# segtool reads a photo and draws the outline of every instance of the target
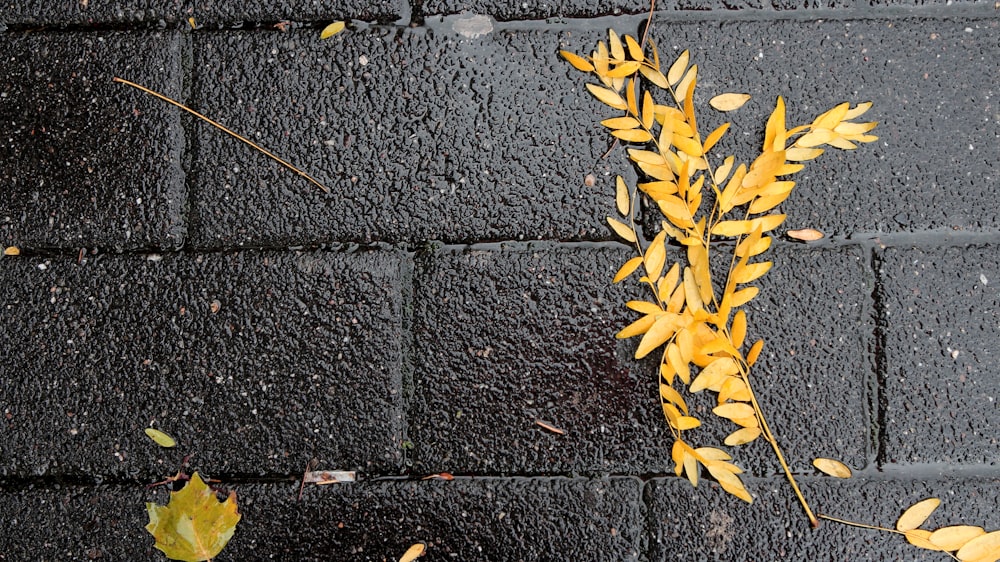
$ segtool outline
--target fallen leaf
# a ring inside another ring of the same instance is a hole
[[[852,475],[850,468],[843,463],[834,459],[824,458],[817,458],[813,460],[813,465],[822,472],[828,475],[839,478],[850,478]]]
[[[168,558],[188,562],[201,562],[216,557],[230,540],[241,517],[238,512],[235,492],[231,492],[226,500],[220,502],[213,491],[205,483],[196,471],[188,482],[179,492],[171,492],[168,505],[162,506],[151,502],[146,504],[150,520],[146,528],[156,539],[155,547],[163,552]]]
[[[422,480],[426,480],[433,479],[449,481],[453,480],[455,478],[452,474],[445,472],[441,472],[443,473],[433,474],[423,477]]]
[[[341,21],[335,21],[324,28],[321,33],[320,38],[323,39],[327,39],[337,34],[344,30],[346,26],[345,22]]]
[[[1000,529],[980,536],[973,539],[964,545],[955,555],[961,560],[977,561],[983,559],[991,559],[995,560],[1000,558]]]
[[[566,433],[565,431],[545,422],[541,420],[536,419],[535,423],[541,427],[559,435],[563,435]]]
[[[794,239],[804,241],[813,241],[821,239],[825,236],[822,232],[814,229],[801,229],[799,230],[791,230],[786,232],[787,236]]]
[[[724,93],[716,96],[709,100],[709,104],[715,109],[719,111],[726,112],[735,110],[743,106],[751,97],[750,95],[738,93]]]
[[[20,251],[18,247],[14,246],[6,247],[3,252],[4,256],[16,256],[20,255]]]
[[[973,539],[987,533],[982,527],[966,525],[957,525],[940,528],[932,532],[929,538],[930,542],[945,551],[958,551]]]
[[[196,29],[199,27],[198,26],[194,17],[189,17],[187,21],[192,29]]]
[[[936,498],[928,498],[917,503],[906,510],[898,520],[896,524],[896,529],[903,532],[915,529],[922,525],[930,515],[940,504],[940,499]]]
[[[147,436],[160,446],[166,448],[171,448],[176,445],[176,441],[169,435],[159,430],[152,428],[145,428],[145,432]]]
[[[419,557],[423,555],[426,547],[423,543],[418,543],[413,545],[400,557],[399,562],[411,562],[415,560]]]

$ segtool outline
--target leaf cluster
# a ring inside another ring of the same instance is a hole
[[[614,232],[637,250],[613,277],[616,284],[638,273],[640,283],[648,288],[648,299],[629,301],[626,306],[641,316],[617,334],[618,338],[640,337],[635,358],[660,353],[659,388],[662,410],[674,436],[672,455],[677,476],[684,475],[696,486],[702,467],[729,493],[748,502],[752,501],[729,454],[715,447],[692,447],[685,433],[702,425],[681,394],[711,391],[718,398],[713,414],[736,425],[723,444],[736,447],[763,437],[771,444],[795,486],[751,387],[749,375],[764,346],[762,339],[747,344],[748,322],[743,307],[760,293],[754,282],[767,273],[773,263],[758,258],[772,245],[771,233],[782,224],[786,216],[774,210],[790,196],[796,182],[788,179],[828,148],[853,149],[878,137],[868,134],[877,123],[853,121],[870,109],[871,103],[838,105],[805,124],[787,128],[785,103],[780,96],[767,122],[761,153],[749,164],[737,163],[735,155],[726,155],[716,168],[708,157],[730,128],[728,121],[703,136],[693,102],[698,80],[698,66],[690,64],[689,51],[682,52],[665,71],[655,45],[650,42],[649,55],[634,37],[610,31],[607,43],[601,41],[588,58],[564,50],[560,54],[577,69],[594,75],[598,81],[586,87],[598,101],[619,113],[600,122],[615,139],[638,146],[627,148],[629,158],[646,177],[633,188],[618,176],[616,183],[616,205],[619,216],[606,219]],[[640,198],[660,214],[660,229],[650,242],[642,239],[635,219]],[[750,96],[731,92],[713,97],[710,105],[725,112],[740,107]],[[713,279],[712,257],[728,265],[724,279]],[[686,260],[668,260],[668,245],[682,247]],[[715,251],[718,240],[732,241],[732,255]]]
[[[988,532],[983,527],[967,525],[956,525],[941,527],[932,531],[920,528],[940,504],[940,498],[928,498],[917,503],[907,509],[896,522],[896,532],[903,534],[909,543],[921,548],[949,553],[955,560],[963,562],[994,562],[1000,558],[1000,530]]]

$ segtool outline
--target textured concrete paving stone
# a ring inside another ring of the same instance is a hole
[[[615,270],[629,255],[621,249],[541,248],[524,250],[456,252],[446,251],[428,256],[416,276],[414,324],[415,348],[423,350],[422,361],[415,366],[415,385],[410,435],[415,445],[416,471],[543,473],[565,471],[660,473],[670,470],[670,437],[656,396],[655,363],[631,361],[637,341],[616,342],[612,335],[632,319],[624,308],[625,290],[609,285]],[[813,456],[835,456],[858,468],[867,463],[871,429],[869,401],[874,380],[868,349],[873,335],[870,296],[873,281],[862,263],[862,252],[855,248],[821,252],[781,250],[750,313],[750,338],[763,337],[768,343],[755,374],[762,401],[796,468],[807,470]],[[780,470],[764,443],[739,450],[739,463],[758,474]],[[729,424],[715,423],[718,429],[698,433],[699,444],[720,443],[732,429]],[[708,418],[712,397],[693,400],[701,417]],[[538,418],[568,432],[557,436],[534,424]]]
[[[176,109],[130,88],[111,82],[114,76],[122,76],[178,98],[181,76],[178,34],[80,34],[0,34],[5,80],[0,89],[0,119],[5,133],[0,138],[0,181],[5,195],[0,198],[0,246],[76,248],[98,246],[119,249],[178,247],[185,236],[182,212],[186,194],[180,162],[185,140]]]
[[[425,560],[502,561],[563,559],[605,561],[637,560],[644,547],[640,481],[628,478],[597,480],[553,478],[531,479],[485,479],[460,479],[450,482],[374,482],[307,488],[301,501],[297,503],[298,484],[235,485],[242,519],[231,542],[216,560],[316,560],[373,561],[394,560],[416,541],[427,544]],[[65,487],[56,489],[0,490],[0,507],[5,515],[0,522],[0,560],[89,560],[97,553],[114,560],[163,558],[151,552],[153,540],[143,528],[147,521],[143,501],[166,502],[165,491],[145,492],[140,487],[102,486],[94,488]]]
[[[109,24],[168,25],[186,21],[191,16],[200,24],[234,24],[246,22],[276,22],[282,20],[307,21],[322,19],[347,19],[391,23],[410,10],[405,0],[280,0],[265,2],[253,2],[198,0],[130,0],[111,2],[99,0],[4,0],[0,5],[0,21],[9,25],[96,25]]]
[[[691,49],[692,61],[700,65],[698,105],[707,109],[700,113],[706,132],[726,118],[734,124],[719,146],[749,160],[759,148],[764,125],[778,95],[785,96],[790,128],[844,101],[875,103],[865,117],[881,122],[875,132],[882,139],[852,152],[829,150],[794,177],[799,187],[781,209],[788,214],[787,228],[813,227],[830,234],[849,234],[860,231],[905,232],[934,228],[954,228],[979,231],[1000,229],[1000,207],[981,203],[993,199],[1000,172],[1000,160],[995,149],[1000,130],[996,99],[999,94],[996,82],[981,77],[996,75],[1000,66],[999,20],[991,19],[905,19],[881,20],[658,23],[650,33],[669,62],[683,49]],[[706,107],[712,95],[728,91],[747,92],[755,97],[739,111],[720,116]],[[593,42],[604,36],[595,32],[589,34]]]
[[[995,246],[925,250],[907,249],[886,249],[880,271],[885,293],[886,325],[885,436],[886,460],[891,463],[1000,463],[1000,443],[997,433],[1000,428],[1000,354],[996,351],[1000,330],[1000,267]]]
[[[608,147],[594,120],[596,102],[581,93],[583,86],[557,56],[560,33],[539,31],[496,33],[474,39],[429,30],[368,29],[348,31],[324,42],[314,33],[209,33],[196,35],[194,104],[316,176],[333,190],[328,194],[213,129],[197,128],[193,215],[195,245],[204,246],[292,244],[341,239],[440,240],[457,241],[531,238],[588,239],[609,237],[605,223],[614,181],[607,176],[620,159],[598,160]],[[584,187],[585,176],[592,171],[599,179],[595,187]]]
[[[646,15],[649,11],[651,2],[640,0],[615,0],[597,3],[584,0],[565,0],[522,2],[495,0],[428,0],[422,3],[422,13],[428,15],[441,15],[462,14],[464,18],[474,14],[486,14],[501,21],[516,20],[534,20],[550,18],[589,18],[612,15],[633,14]],[[704,12],[715,11],[724,17],[727,12],[746,10],[758,10],[763,11],[826,8],[849,8],[855,6],[855,0],[659,0],[655,5],[660,19],[656,20],[658,26],[676,11]]]
[[[872,560],[938,561],[948,559],[943,553],[915,548],[899,535],[847,527],[827,521],[822,522],[820,528],[813,530],[786,482],[781,480],[755,481],[748,484],[757,497],[752,505],[727,495],[717,486],[703,483],[694,489],[685,479],[655,479],[647,485],[646,494],[654,530],[651,561],[694,561],[715,560],[731,562],[770,560]],[[999,479],[866,480],[856,479],[840,481],[830,478],[809,478],[799,483],[814,510],[833,516],[893,528],[895,521],[907,507],[927,497],[940,497],[943,503],[922,528],[932,529],[953,524],[979,525],[989,530],[1000,528],[1000,513],[995,509],[1000,487]]]
[[[89,258],[80,266],[75,259],[4,259],[0,272],[5,294],[0,316],[0,337],[7,357],[0,365],[0,385],[4,390],[0,428],[0,476],[63,475],[155,478],[174,471],[185,454],[195,454],[199,464],[215,472],[255,474],[297,474],[312,456],[322,460],[325,468],[392,470],[401,463],[402,414],[400,377],[401,331],[400,255],[392,253],[290,253],[172,254],[154,262],[141,256]],[[177,449],[159,449],[142,432],[151,424],[178,439]]]

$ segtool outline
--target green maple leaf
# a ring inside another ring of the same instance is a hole
[[[167,507],[150,502],[146,504],[150,519],[146,528],[156,539],[155,547],[163,552],[170,559],[188,562],[202,562],[217,556],[230,540],[241,517],[237,510],[235,491],[231,492],[226,500],[220,501],[196,471],[188,483],[178,492],[171,492]]]

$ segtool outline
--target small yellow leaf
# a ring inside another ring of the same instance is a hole
[[[737,267],[733,272],[733,280],[740,284],[752,282],[767,273],[772,266],[772,262],[758,262],[760,263],[747,264],[741,267]]]
[[[671,66],[667,74],[667,80],[670,85],[678,84],[677,83],[683,75],[688,65],[690,54],[688,50],[684,50],[681,54]]]
[[[644,334],[635,352],[635,359],[641,359],[670,339],[676,331],[676,320],[675,315],[667,314],[663,314],[655,320]]]
[[[618,64],[614,69],[607,71],[606,76],[614,78],[623,78],[634,74],[640,67],[641,63],[634,61],[628,61]]]
[[[615,337],[618,339],[624,339],[647,333],[655,323],[657,319],[655,315],[647,315],[641,318],[640,318],[618,332]]]
[[[607,221],[618,236],[629,242],[636,243],[636,235],[632,228],[620,221],[611,217],[607,217]]]
[[[981,559],[988,559],[992,557],[996,559],[1000,558],[1000,529],[980,536],[973,539],[964,545],[956,554],[959,559],[963,560],[977,561]]]
[[[703,144],[703,152],[707,152],[711,150],[723,136],[730,126],[730,122],[726,122],[710,133],[706,138]]]
[[[626,94],[627,108],[630,114],[639,118],[639,111],[637,103],[635,82],[635,78],[629,78],[626,89]]]
[[[644,261],[648,277],[653,280],[659,280],[665,261],[666,256],[665,239],[666,233],[661,231],[650,244],[645,255]]]
[[[619,94],[613,90],[593,84],[586,84],[587,89],[601,102],[615,109],[624,110],[628,108],[625,102]]]
[[[609,47],[612,58],[618,60],[625,60],[625,52],[621,42],[621,40],[617,33],[612,28],[609,32]]]
[[[754,365],[758,358],[764,346],[764,340],[757,340],[753,345],[749,351],[747,355],[747,362],[750,366]]]
[[[716,224],[712,229],[712,234],[720,236],[737,236],[749,234],[759,227],[762,232],[766,232],[778,227],[785,219],[787,215],[781,214],[773,214],[749,220],[738,220],[722,221]]]
[[[685,104],[685,114],[688,120],[688,124],[695,128],[695,124],[691,118],[693,113],[689,100],[693,100],[693,90],[692,86],[696,83],[697,79],[698,65],[692,65],[681,80],[677,85],[674,91],[676,102]]]
[[[611,131],[611,135],[622,140],[627,142],[644,143],[653,139],[650,133],[641,129],[622,129],[620,130],[615,130]]]
[[[572,66],[578,70],[585,72],[592,72],[596,69],[588,60],[576,54],[565,50],[561,50],[560,53]]]
[[[814,229],[801,229],[799,230],[791,230],[786,233],[789,237],[797,240],[808,241],[813,241],[821,239],[825,236],[823,233]]]
[[[20,248],[14,246],[4,248],[3,255],[8,256],[20,256]]]
[[[724,442],[725,445],[730,446],[736,446],[748,443],[758,438],[762,434],[762,430],[758,427],[745,427],[734,432],[727,436]]]
[[[839,478],[850,478],[852,475],[850,468],[843,463],[834,459],[824,458],[817,458],[813,460],[813,465],[822,472],[828,475]]]
[[[932,550],[942,550],[933,543],[928,539],[932,535],[931,531],[920,529],[913,529],[904,532],[904,535],[909,543],[921,548]]]
[[[145,428],[145,432],[147,436],[160,446],[166,448],[171,448],[176,446],[176,441],[169,435],[163,432],[153,428]]]
[[[198,29],[198,25],[195,18],[193,17],[189,17],[187,21],[188,21],[189,25],[192,29]]]
[[[652,302],[639,300],[631,300],[626,303],[626,307],[632,310],[645,314],[660,314],[664,312],[658,304]]]
[[[632,274],[643,262],[642,257],[638,256],[627,261],[618,271],[614,277],[613,283],[618,283],[620,282]]]
[[[732,294],[731,307],[736,308],[742,306],[757,296],[759,292],[759,288],[755,287],[747,287],[737,291]]]
[[[752,406],[748,404],[736,402],[738,403],[727,403],[716,407],[712,410],[717,416],[733,420],[737,419],[755,417],[755,412]]]
[[[687,386],[691,382],[689,364],[683,360],[679,347],[675,344],[670,344],[667,348],[667,356],[671,366],[676,370],[678,375]]]
[[[987,533],[982,527],[965,525],[958,525],[940,528],[932,532],[929,538],[930,542],[945,551],[958,551],[973,539],[974,539]]]
[[[896,525],[896,529],[903,532],[915,529],[921,526],[931,514],[940,504],[940,499],[936,498],[928,498],[917,503],[906,510],[897,521]]]
[[[629,54],[631,58],[637,61],[644,61],[644,55],[641,47],[634,37],[627,35],[625,37],[626,44]]]
[[[335,21],[324,28],[321,33],[320,36],[321,39],[327,39],[339,33],[344,30],[346,26],[345,22],[341,21]]]
[[[422,543],[417,543],[408,548],[406,552],[400,557],[399,562],[412,562],[423,555],[425,550],[425,545]]]
[[[698,427],[702,424],[699,419],[689,416],[681,416],[675,422],[671,424],[678,430],[683,431],[693,429]]]
[[[748,94],[734,93],[724,93],[716,96],[709,100],[709,104],[716,110],[724,112],[732,111],[740,108],[752,97]]]
[[[731,337],[731,342],[734,348],[739,349],[743,345],[747,329],[747,325],[746,314],[743,310],[739,310],[734,316],[732,321],[730,333]]]
[[[619,212],[624,216],[628,216],[630,209],[629,190],[624,180],[621,176],[617,176],[616,181],[616,206]]]
[[[678,391],[668,384],[662,383],[660,385],[660,393],[662,398],[675,405],[686,414],[688,414],[688,408],[685,401]]]
[[[619,117],[606,119],[600,122],[602,125],[611,129],[631,129],[638,128],[641,124],[638,120],[632,117],[626,117]]]

